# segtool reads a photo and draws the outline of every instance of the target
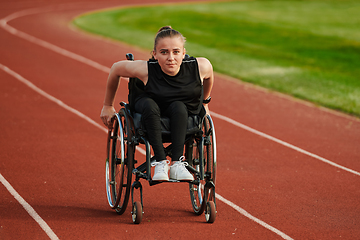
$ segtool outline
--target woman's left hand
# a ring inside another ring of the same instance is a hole
[[[204,108],[205,108],[207,116],[208,115],[210,115],[210,111],[208,105],[209,104],[204,104]]]

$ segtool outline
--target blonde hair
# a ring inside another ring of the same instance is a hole
[[[186,39],[179,31],[175,30],[170,26],[164,26],[159,29],[156,35],[154,42],[154,52],[156,49],[157,44],[159,40],[159,39],[167,37],[172,37],[176,36],[182,38],[184,45],[186,41]]]

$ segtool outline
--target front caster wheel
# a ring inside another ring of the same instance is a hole
[[[134,203],[132,211],[132,219],[134,224],[139,224],[142,220],[142,213],[143,215],[142,207],[141,203],[137,201],[137,202]]]
[[[216,217],[216,210],[215,203],[212,201],[208,201],[206,205],[206,209],[205,214],[206,222],[211,223],[213,223],[215,221]]]

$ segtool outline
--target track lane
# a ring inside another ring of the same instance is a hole
[[[216,125],[217,132],[218,134],[217,135],[219,135],[219,133],[218,132],[220,131],[218,130],[218,125]],[[226,143],[226,140],[227,138],[226,137],[224,138],[224,143]],[[221,152],[224,153],[224,156],[226,156],[225,152]],[[220,106],[221,107],[221,109],[224,109],[222,108],[223,106]],[[220,98],[216,98],[220,100]],[[215,124],[217,124],[217,120]],[[235,180],[238,181],[238,179]],[[219,187],[219,189],[222,189]],[[217,86],[218,88],[219,86]],[[220,96],[220,94],[218,96]],[[220,128],[222,127],[220,126]],[[153,190],[152,188],[151,190]],[[220,142],[218,141],[218,142]],[[150,189],[149,190],[150,191]],[[215,102],[215,101],[214,101]],[[220,109],[220,108],[219,108]],[[248,139],[248,138],[247,138]],[[320,149],[321,150],[321,149]],[[221,194],[221,193],[220,193]],[[187,201],[188,201],[188,200]]]
[[[334,113],[330,110],[325,110],[310,103],[295,99],[258,87],[254,87],[246,83],[240,85],[234,81],[223,81],[213,89],[220,97],[222,92],[226,92],[226,96],[217,98],[217,101],[213,103],[213,108],[220,109],[216,112],[221,114],[247,126],[320,156],[356,171],[360,173],[360,162],[353,159],[359,159],[360,153],[358,146],[360,142],[360,122],[358,118],[354,118],[343,114]]]
[[[229,146],[219,145],[223,148],[222,155],[223,159],[234,159],[233,155],[241,156],[241,160],[226,161],[226,166],[219,164],[222,174],[219,178],[220,182],[217,186],[217,193],[224,196],[256,217],[296,239],[331,239],[340,236],[350,239],[354,238],[357,234],[356,224],[360,211],[357,203],[359,180],[357,176],[337,169],[329,165],[314,161],[313,159],[274,143],[270,143],[266,140],[242,130],[226,130],[217,134],[219,139],[225,139],[227,135],[234,134],[240,137],[232,143],[240,147],[235,151]],[[223,185],[226,180],[227,184]]]

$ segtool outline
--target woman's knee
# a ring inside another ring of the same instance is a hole
[[[135,106],[135,111],[136,111],[142,114],[149,115],[155,115],[160,116],[160,109],[156,102],[153,99],[149,98],[143,98],[139,100],[138,101]]]
[[[175,115],[179,117],[187,118],[188,115],[188,111],[186,106],[183,102],[179,101],[175,101],[170,104],[168,108],[168,112],[172,115]]]

